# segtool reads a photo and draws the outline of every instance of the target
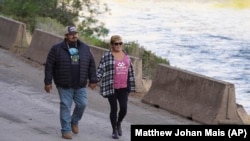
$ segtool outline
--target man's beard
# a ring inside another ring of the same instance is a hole
[[[75,46],[77,42],[77,40],[73,41],[68,41],[68,45],[71,46]]]

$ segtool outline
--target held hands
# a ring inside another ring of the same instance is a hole
[[[45,85],[44,88],[47,93],[51,93],[50,92],[52,89],[52,84],[48,85]],[[88,87],[89,86],[92,90],[98,85],[95,83],[89,83]]]
[[[92,90],[96,88],[95,87],[97,86],[97,83],[89,83],[88,85]]]
[[[47,93],[51,93],[50,92],[52,89],[52,84],[48,85],[45,85],[44,88]]]

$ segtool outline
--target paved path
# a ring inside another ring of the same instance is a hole
[[[46,93],[45,94],[43,80],[44,73],[42,67],[26,61],[21,57],[16,56],[4,49],[0,48],[0,95],[0,141],[57,141],[66,140],[61,138],[59,116],[59,100],[57,91],[54,85],[51,95]],[[88,89],[88,97],[89,103],[84,114],[82,119],[79,124],[80,132],[79,134],[73,136],[73,141],[108,141],[113,140],[111,137],[111,126],[109,120],[109,106],[107,100],[100,96],[97,89],[95,90]],[[130,141],[130,125],[135,124],[199,124],[195,122],[170,113],[164,110],[153,107],[143,103],[138,98],[130,97],[129,98],[128,112],[122,124],[123,130],[123,136],[118,139],[118,141]]]

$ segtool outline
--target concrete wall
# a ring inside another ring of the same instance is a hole
[[[33,34],[32,37],[31,43],[27,50],[23,53],[23,56],[30,60],[40,64],[44,65],[46,61],[47,55],[50,49],[53,45],[54,44],[64,39],[63,38],[62,36],[55,35],[51,33],[43,31],[39,29],[36,29]]]
[[[0,47],[10,50],[17,54],[20,54],[26,49],[28,45],[26,37],[26,25],[23,23],[10,19],[0,16]]]
[[[156,72],[150,90],[145,95],[142,99],[142,102],[150,104],[180,115],[193,120],[200,122],[204,124],[242,124],[249,123],[249,118],[245,112],[240,105],[236,104],[235,91],[234,84],[229,83],[214,79],[201,75],[166,65],[162,64],[158,64]]]

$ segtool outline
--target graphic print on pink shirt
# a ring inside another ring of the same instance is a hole
[[[122,88],[126,88],[127,86],[128,72],[129,66],[130,68],[129,64],[130,65],[128,56],[125,55],[123,59],[124,60],[115,60],[115,68],[114,83],[114,88],[117,89]]]

